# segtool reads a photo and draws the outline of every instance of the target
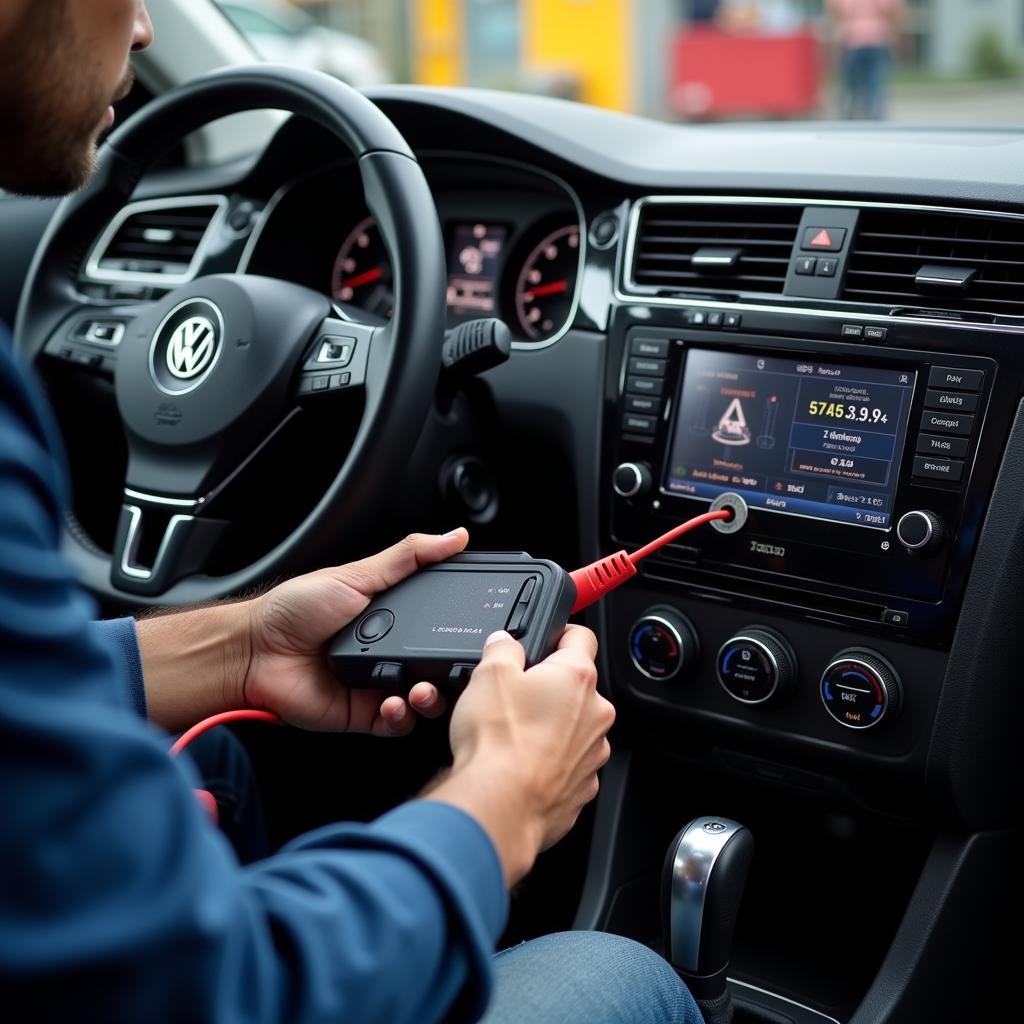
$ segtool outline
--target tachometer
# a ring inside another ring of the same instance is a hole
[[[558,229],[545,236],[526,258],[516,283],[515,306],[518,328],[527,339],[542,340],[561,330],[571,313],[579,262],[580,231],[576,223]]]
[[[356,225],[343,241],[334,265],[331,284],[331,295],[338,301],[351,304],[384,317],[391,317],[394,300],[392,271],[383,240],[373,218],[367,217]]]

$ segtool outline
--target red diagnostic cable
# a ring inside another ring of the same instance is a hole
[[[699,515],[675,527],[631,554],[623,550],[573,571],[570,575],[576,587],[577,595],[572,614],[583,610],[638,573],[635,564],[678,537],[698,527],[717,520],[730,521],[735,513],[728,507]]]
[[[171,747],[169,752],[171,756],[176,756],[201,735],[213,728],[231,722],[247,720],[258,720],[281,724],[281,720],[274,712],[252,709],[240,709],[221,713],[211,716],[201,721],[183,733]]]
[[[204,719],[183,733],[168,751],[172,757],[179,755],[187,746],[204,733],[220,725],[235,721],[256,720],[280,724],[282,720],[272,712],[253,709],[240,709],[217,714]],[[193,789],[196,798],[215,824],[219,824],[219,812],[216,800],[212,793],[204,789]]]

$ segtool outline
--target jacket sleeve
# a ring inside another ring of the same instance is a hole
[[[425,801],[406,805],[370,825],[336,825],[305,836],[271,859],[241,869],[223,837],[209,824],[191,794],[187,766],[168,759],[162,738],[129,705],[128,659],[114,657],[110,639],[88,625],[95,611],[58,552],[60,474],[32,397],[0,344],[0,808],[0,987],[7,1005],[30,1007],[37,1019],[252,1022],[375,1021],[423,1023],[442,1019],[454,1003],[474,1015],[485,1005],[490,981],[489,954],[501,930],[507,907],[500,865],[488,837],[474,820],[452,806]]]

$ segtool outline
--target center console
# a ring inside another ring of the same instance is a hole
[[[606,384],[605,432],[606,530],[609,546],[633,548],[703,510],[724,492],[739,493],[750,509],[743,528],[693,531],[642,563],[640,579],[607,600],[613,685],[619,698],[656,715],[701,726],[702,740],[793,765],[813,750],[815,767],[830,763],[839,771],[873,766],[913,788],[922,782],[926,748],[977,537],[1012,414],[994,400],[999,361],[975,336],[949,326],[893,322],[891,326],[774,310],[732,312],[708,306],[618,309]]]

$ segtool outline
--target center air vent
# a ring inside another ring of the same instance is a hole
[[[853,301],[905,305],[1018,316],[1024,315],[1024,221],[1019,219],[917,210],[866,209],[860,215],[858,232],[849,261],[843,298]]]
[[[695,291],[704,294],[727,294],[739,292],[782,293],[803,210],[797,206],[714,203],[650,202],[642,203],[637,224],[630,275],[634,286],[661,292]]]
[[[226,205],[224,197],[198,197],[137,203],[126,206],[110,224],[97,244],[88,262],[87,276],[98,281],[142,281],[169,286],[189,280],[196,274],[204,240]]]

